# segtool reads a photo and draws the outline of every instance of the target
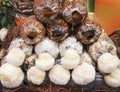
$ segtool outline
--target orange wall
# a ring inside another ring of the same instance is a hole
[[[95,0],[96,4],[95,8],[96,6],[95,11],[96,15],[100,22],[102,26],[109,35],[112,31],[113,31],[119,28],[120,28],[120,0]]]

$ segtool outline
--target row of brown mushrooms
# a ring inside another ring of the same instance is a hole
[[[51,40],[56,41],[61,41],[68,37],[69,36],[71,31],[70,32],[70,28],[65,20],[60,18],[59,19],[55,19],[51,22],[50,23],[50,24],[46,26],[46,29],[44,25],[35,18],[35,16],[31,16],[27,18],[26,18],[20,29],[20,33],[21,37],[25,40],[26,43],[31,44],[38,44],[36,43],[40,42],[44,39],[45,35],[46,32],[48,36]],[[75,31],[74,29],[74,33],[76,34],[77,39],[81,42],[85,44],[91,44],[97,41],[101,33],[101,29],[102,30],[99,23],[95,22],[96,21],[90,18],[92,17],[88,17],[92,15],[89,14],[87,18],[83,24],[79,26]]]

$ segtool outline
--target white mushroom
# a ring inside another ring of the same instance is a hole
[[[110,73],[111,72],[119,66],[120,62],[120,61],[117,56],[115,56],[109,53],[105,53],[99,57],[98,60],[98,67],[101,72],[106,73]]]
[[[35,65],[41,70],[46,71],[51,69],[55,62],[55,60],[50,54],[46,53],[41,53],[38,58],[37,60],[36,58]]]
[[[52,57],[57,58],[59,53],[58,44],[58,43],[53,41],[46,37],[42,42],[38,43],[35,47],[35,52],[38,56],[40,53],[44,53],[45,52],[49,53]]]
[[[72,69],[76,67],[79,63],[80,61],[80,57],[78,53],[76,53],[78,52],[73,49],[68,49],[65,53],[63,57],[61,59],[61,63],[64,67],[68,69]]]
[[[23,50],[24,54],[25,52],[26,57],[28,57],[32,54],[33,46],[31,45],[26,44],[24,40],[23,39],[18,37],[19,38],[17,38],[11,42],[10,47],[9,45],[8,52],[9,52],[14,48],[21,48],[19,49]]]
[[[95,76],[95,69],[92,65],[85,62],[83,62],[83,63],[75,68],[72,73],[72,78],[75,83],[81,85],[87,85],[87,84],[92,82],[93,80],[94,82]]]
[[[70,36],[72,37],[69,37],[62,42],[60,43],[59,48],[61,56],[63,56],[67,49],[73,49],[77,51],[79,55],[80,54],[81,54],[83,50],[83,45],[78,41],[77,40],[74,36]]]
[[[116,68],[118,69],[116,69],[113,71],[108,75],[104,77],[106,84],[112,87],[120,87],[120,69]]]
[[[21,69],[21,68],[13,66],[13,65],[6,63],[4,64],[0,67],[0,79],[3,86],[9,88],[14,88],[20,86],[22,83],[24,78],[24,74],[22,70]]]
[[[3,27],[0,31],[0,37],[1,41],[4,41],[8,31],[8,29],[4,28]]]
[[[31,67],[27,72],[27,79],[34,84],[38,85],[42,84],[45,78],[46,74],[44,71],[42,71],[35,66]]]
[[[54,84],[61,85],[65,85],[69,82],[70,78],[70,71],[62,66],[63,65],[56,64],[58,65],[52,66],[54,67],[50,70],[49,75],[49,77],[52,83],[53,82]]]
[[[13,48],[8,54],[6,57],[6,59],[7,63],[11,64],[15,66],[21,66],[23,63],[25,59],[25,54],[21,49],[17,48]]]

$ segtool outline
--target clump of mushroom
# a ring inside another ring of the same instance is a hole
[[[53,20],[57,17],[58,14],[60,9],[59,0],[40,0],[42,1],[38,0],[35,0],[33,5],[34,11],[34,13],[36,17],[39,21],[47,23]]]
[[[72,78],[75,83],[81,85],[87,85],[89,83],[93,82],[95,78],[95,73],[96,75],[95,70],[95,69],[92,65],[85,62],[83,62],[83,63],[75,68],[72,73]]]
[[[62,65],[57,64],[55,65],[54,65],[52,69],[51,69],[49,73],[49,77],[51,81],[52,82],[57,85],[65,85],[69,82],[70,78],[70,71],[62,66]],[[64,75],[64,76],[63,77],[63,75]]]
[[[108,75],[107,75],[104,77],[106,84],[110,86],[111,87],[120,87],[120,69],[118,68],[117,68],[113,71]]]
[[[76,35],[77,39],[81,42],[88,45],[89,44],[91,44],[97,41],[99,38],[102,32],[102,30],[100,24],[99,25],[98,21],[94,15],[94,14],[89,13],[87,17],[87,18],[84,23],[80,26],[79,27],[77,30]]]
[[[98,67],[101,72],[105,73],[109,73],[113,71],[120,65],[120,61],[117,56],[115,56],[109,53],[105,53],[99,57],[98,60]]]
[[[72,49],[76,50],[79,55],[82,54],[83,50],[83,45],[78,41],[77,40],[74,36],[71,36],[69,37],[63,41],[59,44],[60,55],[63,56],[67,49]]]
[[[6,62],[15,66],[21,66],[24,62],[25,58],[25,54],[21,49],[17,48],[13,48],[8,54],[6,57]]]
[[[27,77],[28,81],[32,82],[34,84],[38,85],[42,84],[45,78],[46,74],[45,72],[37,68],[36,66],[32,66],[27,72]]]
[[[38,58],[37,60],[36,58],[35,64],[39,69],[45,71],[50,70],[53,66],[55,62],[55,60],[50,54],[46,53],[41,53]]]
[[[61,59],[61,63],[64,67],[68,69],[72,69],[76,67],[80,62],[80,57],[78,53],[76,53],[78,52],[73,49],[68,49],[65,53],[63,57]]]
[[[86,17],[88,12],[87,11],[87,4],[85,0],[63,0],[62,9],[62,15],[65,20],[70,23],[76,23],[74,24],[82,23]]]
[[[42,53],[46,53],[45,52],[50,54],[52,57],[57,58],[59,53],[58,44],[58,43],[53,41],[46,37],[43,41],[35,45],[35,53],[38,55]]]
[[[54,41],[61,41],[65,39],[70,33],[70,32],[69,28],[66,22],[62,19],[56,19],[52,21],[47,27],[47,33],[49,38]]]
[[[22,68],[17,67],[7,63],[3,64],[0,68],[0,80],[3,86],[9,88],[15,88],[21,85],[24,79],[24,74],[22,70],[20,69]]]
[[[41,23],[37,20],[36,19],[34,15],[32,16],[27,17],[23,23],[20,28],[20,35],[24,40],[27,44],[36,44],[40,42],[44,39],[45,33],[45,28],[42,23]]]

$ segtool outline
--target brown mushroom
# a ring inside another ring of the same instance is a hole
[[[79,27],[76,34],[77,39],[81,42],[85,44],[91,44],[97,41],[100,36],[102,32],[102,29],[99,23],[98,22],[98,21],[94,15],[93,14],[89,14],[86,20],[85,19],[85,23],[84,23],[80,26]]]
[[[33,1],[35,0],[13,0],[14,4],[16,4],[15,7],[16,11],[19,11],[17,12],[27,15],[25,14],[29,15],[33,15]]]
[[[79,23],[83,22],[86,17],[87,13],[87,4],[85,0],[65,0],[63,1],[62,10],[62,14],[65,20],[70,23]]]
[[[37,43],[42,41],[44,39],[45,33],[45,28],[40,22],[35,19],[35,16],[31,16],[27,18],[26,18],[22,25],[20,29],[20,36],[24,39],[27,44],[37,44]]]
[[[37,19],[42,22],[48,22],[52,20],[58,15],[60,7],[59,9],[59,0],[35,0],[34,3],[33,7],[34,9],[34,13]]]
[[[62,19],[56,19],[54,20],[48,25],[47,30],[48,37],[52,40],[56,41],[60,41],[65,39],[69,34],[70,33],[69,30],[67,23]]]

